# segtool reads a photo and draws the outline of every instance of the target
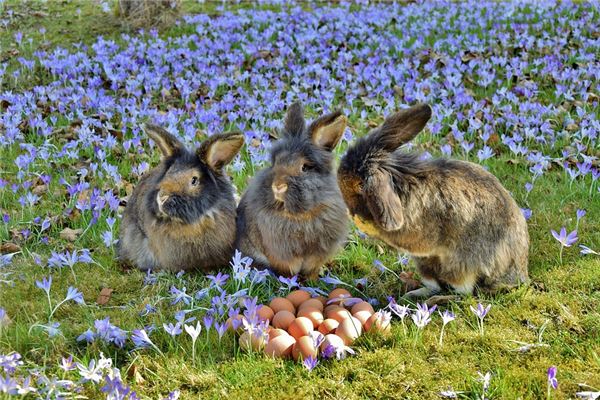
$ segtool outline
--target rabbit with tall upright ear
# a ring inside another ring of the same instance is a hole
[[[489,291],[515,286],[528,280],[528,257],[529,237],[525,218],[513,198],[495,177],[480,166],[469,162],[446,159],[421,160],[419,154],[402,152],[399,148],[414,138],[424,127],[431,116],[431,107],[421,104],[389,116],[383,124],[355,143],[342,158],[338,172],[338,181],[346,203],[357,226],[367,234],[375,237],[400,250],[408,252],[414,259],[424,287],[407,293],[408,297],[429,297],[444,288],[450,288],[460,293],[471,293],[476,286]]]
[[[244,142],[242,134],[236,133],[216,134],[204,140],[196,152],[190,151],[174,136],[159,126],[148,124],[143,129],[157,145],[162,153],[161,163],[141,178],[128,201],[121,226],[118,253],[119,259],[132,264],[142,270],[150,269],[175,271],[184,270],[207,270],[227,265],[232,252],[235,239],[236,206],[233,187],[223,168],[239,151]]]
[[[347,210],[337,184],[333,163],[332,151],[342,137],[347,121],[339,111],[320,117],[306,127],[302,107],[299,103],[294,103],[287,112],[281,138],[275,142],[271,150],[271,166],[258,172],[241,199],[238,209],[236,246],[244,254],[253,258],[256,266],[269,268],[281,275],[289,276],[298,274],[310,280],[317,277],[324,263],[334,255],[346,239],[348,228]]]

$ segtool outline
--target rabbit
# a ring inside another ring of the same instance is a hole
[[[203,141],[196,152],[189,151],[178,139],[159,126],[146,124],[143,129],[157,145],[162,153],[161,162],[141,178],[128,201],[121,226],[118,247],[118,257],[122,262],[132,264],[141,270],[165,270],[169,271],[192,270],[208,270],[227,265],[233,250],[235,234],[236,204],[234,198],[234,189],[223,169],[238,153],[244,142],[243,135],[239,133],[216,134]]]
[[[270,150],[271,166],[258,172],[241,198],[238,208],[236,247],[244,254],[253,258],[256,268],[268,268],[279,275],[288,276],[299,275],[303,279],[317,279],[322,267],[340,248],[345,241],[349,227],[348,213],[337,183],[333,161],[333,150],[340,140],[346,127],[347,119],[339,111],[319,117],[306,128],[301,103],[293,103],[287,111],[281,138],[276,141]]]
[[[399,147],[412,140],[424,127],[431,116],[431,108],[425,104],[419,104],[391,115],[377,128],[351,146],[343,156],[338,169],[338,182],[349,211],[358,228],[368,235],[379,239],[399,250],[409,253],[414,260],[424,287],[406,293],[408,298],[433,296],[443,289],[451,289],[460,294],[472,294],[475,287],[490,292],[513,287],[528,280],[528,259],[529,237],[526,221],[521,210],[509,193],[493,175],[477,164],[444,158],[425,160],[421,159],[419,154],[403,152]]]

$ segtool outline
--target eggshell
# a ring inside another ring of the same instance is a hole
[[[277,357],[286,358],[291,356],[292,350],[294,345],[296,341],[292,336],[288,335],[281,335],[269,341],[265,347],[264,351],[267,356],[273,357]]]
[[[324,350],[330,345],[337,349],[345,347],[345,344],[342,338],[341,338],[335,334],[328,334],[324,337],[323,341],[320,346],[320,350],[322,351]]]
[[[313,324],[313,328],[315,328],[315,329],[322,323],[324,319],[323,314],[319,311],[315,309],[308,308],[304,308],[299,311],[297,315],[299,317],[305,317],[309,319],[310,319]]]
[[[301,304],[298,308],[298,312],[306,308],[310,308],[320,310],[318,311],[323,312],[324,308],[323,304],[320,300],[315,298],[310,298],[312,299],[307,300]]]
[[[261,305],[257,310],[257,314],[260,320],[265,320],[272,321],[274,316],[274,312],[270,307],[265,305]]]
[[[327,317],[328,318],[334,319],[341,323],[344,320],[352,317],[351,313],[347,310],[343,308],[340,307],[340,309],[335,310],[330,313]]]
[[[307,335],[314,330],[312,321],[308,318],[304,317],[298,317],[289,325],[288,332],[292,336],[297,340],[301,337]]]
[[[339,322],[337,320],[331,319],[326,319],[318,326],[318,331],[325,335],[332,333],[335,333],[335,329],[339,326]]]
[[[362,331],[362,325],[359,320],[353,317],[350,317],[342,321],[336,330],[336,335],[342,338],[342,339],[346,345],[350,345],[361,335]]]
[[[383,334],[389,333],[391,329],[390,321],[384,321],[380,313],[379,312],[373,314],[367,321],[364,326],[366,331],[370,332],[371,331],[379,332]]]
[[[342,295],[350,297],[351,295],[349,291],[343,288],[336,288],[330,292],[328,296],[328,300],[329,300],[342,296]]]
[[[303,290],[296,290],[291,292],[285,297],[295,306],[293,307],[297,308],[304,302],[310,299],[312,295],[308,292]]]
[[[314,343],[314,339],[310,336],[301,336],[296,342],[293,347],[292,351],[292,355],[293,359],[297,361],[301,358],[303,360],[311,356],[316,358],[318,354],[318,349]]]
[[[275,328],[271,328],[268,333],[269,335],[269,340],[271,340],[279,336],[284,335],[289,335],[288,332],[282,329]]]
[[[289,312],[295,314],[295,308],[293,304],[288,299],[280,297],[274,297],[271,302],[269,306],[276,315],[279,311],[280,311],[284,310]]]
[[[375,311],[372,306],[372,305],[365,301],[352,305],[351,312],[353,315],[360,311],[369,311],[372,315]]]
[[[359,311],[353,314],[353,318],[354,317],[359,320],[362,326],[364,326],[369,318],[374,314],[366,310],[361,310],[363,311]]]
[[[330,318],[331,313],[336,310],[344,310],[344,308],[336,304],[332,304],[325,307],[323,314],[324,314],[325,318]]]
[[[282,310],[275,314],[273,318],[272,325],[273,327],[282,329],[287,330],[292,322],[296,319],[295,318],[294,314],[289,311],[285,310]]]
[[[242,322],[243,316],[244,315],[238,314],[236,316],[230,317],[226,320],[227,329],[229,330],[233,330],[233,321],[234,319],[239,321],[238,327],[235,331],[239,333],[242,332],[243,328]]]
[[[263,349],[266,343],[265,337],[261,335],[259,336],[252,335],[247,332],[243,332],[239,339],[239,343],[241,348],[247,352],[251,350],[257,351]]]

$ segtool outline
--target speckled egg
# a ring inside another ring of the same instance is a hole
[[[372,305],[365,301],[361,302],[353,305],[351,309],[351,314],[355,314],[360,311],[369,311],[371,315],[375,312],[372,306]]]
[[[271,340],[279,336],[284,335],[289,335],[287,331],[282,329],[276,328],[272,328],[268,330],[269,340]]]
[[[257,311],[257,315],[260,320],[265,320],[272,321],[274,316],[274,312],[270,307],[265,305],[261,305],[258,309]]]
[[[354,317],[360,321],[361,325],[363,325],[364,326],[369,318],[373,315],[372,313],[366,310],[361,310],[363,311],[359,311],[353,314],[353,318]]]
[[[319,300],[315,298],[310,298],[312,299],[307,300],[301,304],[298,308],[298,312],[306,308],[310,308],[320,310],[318,311],[323,312],[324,308],[323,303]]]
[[[318,354],[318,349],[315,345],[314,337],[308,336],[301,336],[296,342],[293,347],[292,352],[292,356],[294,360],[305,359],[311,356],[316,358]]]
[[[346,345],[350,345],[361,335],[362,331],[362,325],[359,320],[353,317],[342,320],[336,330],[336,334],[343,340]]]
[[[345,344],[342,338],[334,334],[326,334],[320,346],[320,351],[323,352],[328,346],[332,346],[335,349],[341,349],[345,347]]]
[[[276,315],[279,311],[285,310],[293,314],[295,314],[295,308],[293,304],[288,299],[280,297],[276,297],[271,300],[269,306]]]
[[[290,323],[288,330],[289,334],[297,340],[301,337],[309,334],[314,330],[312,321],[308,318],[304,317],[299,317],[294,320]]]
[[[351,295],[349,291],[343,288],[336,288],[330,292],[328,296],[328,300],[329,300],[340,297],[341,296],[350,297]]]
[[[269,341],[265,347],[264,351],[266,355],[271,357],[286,358],[290,357],[292,352],[293,347],[296,341],[292,336],[288,335],[281,335]]]
[[[297,308],[304,302],[310,299],[311,297],[310,293],[306,291],[302,290],[294,290],[287,295],[286,298],[287,299],[293,304],[295,308]]]
[[[387,334],[391,331],[390,318],[385,318],[381,312],[376,312],[369,318],[365,324],[365,330],[369,332],[373,331],[378,332],[383,334]]]
[[[322,313],[316,309],[308,308],[304,308],[298,311],[297,317],[305,317],[309,319],[310,319],[313,324],[313,328],[315,328],[315,329],[323,322],[324,318]]]
[[[295,320],[294,314],[287,310],[283,310],[278,312],[274,315],[272,323],[271,323],[273,327],[282,329],[287,330],[292,322]]]
[[[327,318],[330,318],[336,320],[341,323],[344,320],[352,317],[351,313],[347,310],[341,307],[338,309],[333,311],[327,315]]]
[[[318,326],[318,331],[325,335],[332,333],[335,333],[335,329],[339,326],[339,322],[337,320],[331,319],[326,319]]]

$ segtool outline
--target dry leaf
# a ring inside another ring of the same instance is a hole
[[[62,239],[72,242],[73,242],[78,239],[77,238],[83,231],[84,230],[79,228],[77,229],[72,229],[67,227],[62,230],[59,235]]]
[[[404,271],[399,274],[400,281],[401,280],[405,285],[407,293],[408,292],[417,289],[421,286],[419,281],[413,278],[413,272],[408,272]]]
[[[15,253],[21,251],[21,247],[18,245],[14,243],[10,242],[4,242],[0,247],[0,253],[4,254],[9,253]]]
[[[97,302],[98,305],[106,305],[109,301],[111,297],[113,290],[114,289],[108,288],[102,288],[96,302]]]
[[[34,194],[39,196],[46,192],[48,188],[48,186],[44,184],[40,184],[40,185],[35,186],[32,191],[33,193]]]

